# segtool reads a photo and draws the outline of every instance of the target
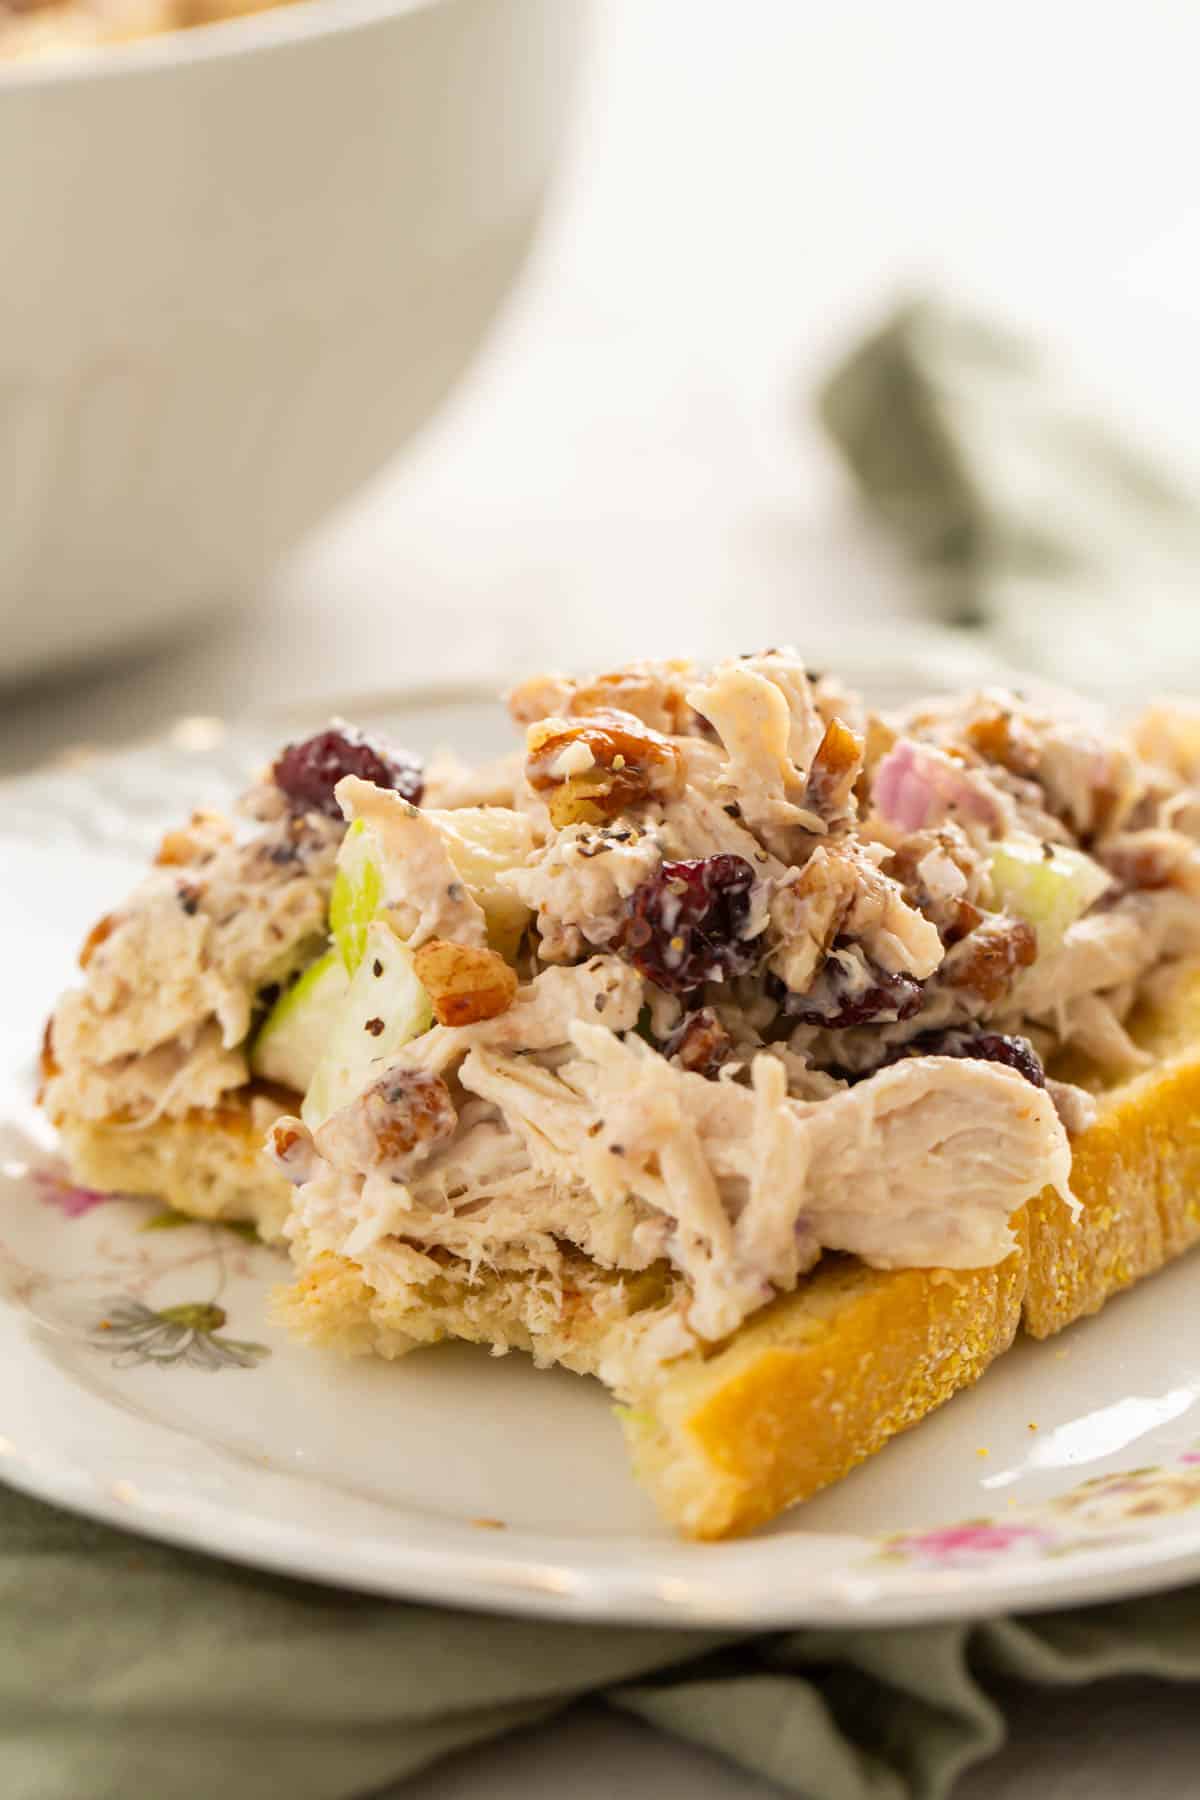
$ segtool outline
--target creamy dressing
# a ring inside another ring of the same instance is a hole
[[[308,1134],[298,1120],[273,1133],[277,1164],[297,1188],[290,1232],[301,1260],[331,1250],[356,1260],[381,1287],[418,1296],[446,1262],[521,1274],[550,1311],[564,1303],[567,1263],[629,1275],[670,1270],[671,1306],[646,1334],[663,1355],[724,1336],[831,1250],[883,1267],[986,1267],[1009,1254],[1011,1213],[1044,1186],[1070,1198],[1070,1135],[1086,1129],[1095,1108],[1082,1090],[1042,1080],[1037,1058],[1071,1046],[1116,1078],[1143,1061],[1126,1027],[1136,1002],[1200,947],[1200,799],[1163,714],[1148,737],[1164,761],[1148,762],[1126,741],[991,692],[912,711],[889,726],[787,652],[767,652],[700,675],[687,664],[640,663],[590,682],[548,676],[516,690],[514,715],[554,748],[533,784],[512,760],[480,774],[444,763],[420,806],[351,773],[335,789],[346,818],[368,831],[380,873],[382,920],[415,950],[432,941],[510,959],[517,992],[499,1014],[430,1029],[371,1064],[371,1084]],[[200,822],[96,939],[82,989],[62,1000],[53,1024],[48,1104],[56,1115],[137,1120],[214,1105],[246,1081],[246,1037],[264,996],[321,952],[341,821],[291,815],[268,783],[252,799],[259,835],[239,844],[221,822]],[[679,1034],[702,1008],[704,1072],[682,1065]],[[1004,846],[1031,915],[1006,910],[997,871]],[[1096,877],[1072,910],[1071,870]]]

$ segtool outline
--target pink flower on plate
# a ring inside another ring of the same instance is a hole
[[[82,1217],[95,1208],[122,1196],[73,1184],[62,1175],[51,1169],[35,1170],[33,1177],[44,1203],[57,1209],[65,1216],[72,1219]]]
[[[887,1553],[945,1567],[972,1564],[984,1558],[1003,1554],[1015,1548],[1042,1549],[1053,1543],[1053,1533],[1037,1526],[1015,1522],[1008,1524],[984,1520],[936,1529],[926,1532],[901,1534],[886,1541]]]
[[[1178,1460],[1184,1464],[1200,1464],[1200,1449],[1195,1449],[1183,1453]]]

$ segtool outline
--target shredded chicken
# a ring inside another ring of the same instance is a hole
[[[688,700],[715,728],[727,756],[718,781],[719,791],[738,806],[742,817],[768,848],[786,856],[789,831],[802,830],[823,836],[827,824],[806,802],[809,771],[824,732],[802,664],[795,658],[773,654],[720,665],[709,681],[690,690]]]
[[[1088,995],[1100,995],[1137,980],[1160,961],[1182,959],[1200,952],[1200,907],[1187,895],[1171,888],[1128,895],[1113,907],[1086,915],[1068,929],[1061,945],[1035,961],[1010,995],[1011,1008],[1034,1019],[1052,1022],[1063,1007]]]
[[[241,1088],[248,1079],[248,1066],[241,1048],[226,1048],[216,1025],[211,1022],[183,1033],[146,1051],[122,1055],[96,1063],[83,1056],[73,1056],[47,1084],[43,1100],[52,1118],[72,1117],[132,1128],[146,1127],[162,1117],[179,1118],[194,1110],[216,1108],[229,1093]]]
[[[166,860],[88,940],[84,985],[62,996],[49,1033],[54,1070],[44,1097],[52,1117],[143,1118],[213,1106],[223,1091],[239,1088],[248,1078],[244,1047],[258,993],[284,982],[323,947],[339,829],[319,817],[277,817],[259,836],[239,845],[226,822],[211,815],[165,844]]]
[[[770,966],[790,992],[805,993],[838,937],[860,944],[869,959],[887,973],[906,973],[922,981],[934,973],[945,954],[937,927],[907,902],[899,885],[880,870],[869,853],[847,839],[830,846],[818,845],[801,871],[778,888],[771,903],[771,918],[780,940]]]
[[[1195,839],[1179,829],[1158,826],[1120,832],[1104,841],[1101,857],[1103,864],[1126,887],[1137,889],[1177,888],[1200,901],[1200,848]]]
[[[527,866],[504,873],[499,881],[536,913],[540,958],[547,963],[571,963],[590,949],[611,945],[623,926],[627,903],[634,891],[655,873],[663,860],[658,834],[653,825],[639,829],[628,823],[604,827],[570,825],[533,854]]]
[[[1048,1078],[1046,1085],[1046,1090],[1069,1137],[1074,1137],[1088,1130],[1095,1122],[1098,1115],[1098,1107],[1095,1097],[1086,1090],[1074,1084]]]
[[[522,1146],[526,1167],[540,1187],[539,1228],[554,1238],[580,1232],[580,1207],[611,1223],[607,1253],[634,1270],[665,1254],[686,1274],[692,1295],[687,1326],[701,1340],[721,1339],[774,1292],[790,1290],[825,1248],[852,1251],[880,1268],[932,1262],[963,1268],[1000,1260],[1012,1246],[1008,1217],[1035,1188],[1049,1183],[1069,1198],[1070,1149],[1052,1100],[1011,1070],[972,1062],[923,1057],[884,1070],[855,1088],[809,1104],[788,1099],[784,1066],[772,1056],[755,1060],[751,1088],[726,1080],[713,1083],[662,1062],[649,1047],[594,1025],[571,1026],[573,1055],[554,1069],[476,1042],[458,1072],[462,1087],[489,1104]],[[392,1224],[407,1240],[462,1243],[469,1232],[485,1260],[514,1232],[527,1238],[531,1219],[513,1199],[514,1170],[492,1200],[472,1186],[469,1216],[443,1206],[426,1218],[419,1187]],[[315,1196],[300,1189],[301,1213],[318,1208],[353,1235],[360,1225],[355,1194],[335,1191],[322,1173]],[[595,1220],[586,1234],[597,1254]]]
[[[1002,691],[990,690],[916,710],[908,720],[924,736],[977,765],[986,765],[989,777],[998,769],[1033,785],[1048,813],[1079,837],[1089,840],[1117,828],[1127,817],[1138,795],[1141,778],[1134,748],[1102,730],[1073,697],[1055,696],[1055,704],[1031,702]]]
[[[397,1055],[397,1063],[442,1075],[474,1047],[529,1054],[551,1051],[569,1043],[571,1027],[580,1018],[599,1019],[611,1032],[627,1032],[636,1025],[643,997],[643,982],[634,970],[613,956],[595,956],[586,964],[570,968],[549,968],[519,991],[510,1008],[498,1017],[473,1025],[457,1027],[436,1026],[410,1042]]]
[[[515,807],[521,783],[523,758],[519,749],[478,767],[464,762],[451,751],[443,750],[433,757],[425,773],[422,805],[446,810],[466,807],[489,806]]]
[[[1150,707],[1135,721],[1130,734],[1131,743],[1136,751],[1146,762],[1163,770],[1176,782],[1192,788],[1200,779],[1200,711],[1192,704],[1171,704],[1163,702]]]
[[[832,1251],[885,1267],[985,1267],[1009,1253],[1013,1211],[1046,1186],[1070,1199],[1070,1139],[1090,1129],[1098,1090],[1145,1067],[1137,1020],[1200,953],[1200,730],[1195,717],[1160,707],[1123,735],[1066,703],[989,691],[918,706],[887,722],[787,650],[697,669],[684,662],[639,662],[594,678],[539,677],[509,697],[528,749],[478,773],[443,758],[426,772],[337,729],[289,752],[245,806],[261,829],[245,843],[211,814],[168,836],[150,880],[88,938],[82,989],[60,1002],[46,1052],[51,1112],[128,1124],[214,1105],[247,1080],[256,1026],[276,993],[324,952],[335,857],[368,924],[352,918],[338,951],[353,968],[353,931],[405,939],[414,997],[362,1022],[373,1042],[412,1007],[409,1041],[339,1072],[336,1111],[275,1122],[269,1154],[297,1191],[290,1230],[300,1257],[331,1250],[359,1260],[378,1291],[419,1298],[436,1281],[470,1285],[484,1270],[521,1279],[522,1319],[554,1320],[577,1296],[620,1309],[622,1284],[648,1284],[638,1355],[668,1357],[723,1338]]]

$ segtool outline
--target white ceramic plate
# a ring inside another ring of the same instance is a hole
[[[162,828],[201,800],[220,799],[271,739],[193,719],[164,745],[61,769],[0,788],[0,929],[5,947],[5,1000],[0,1023],[0,1475],[33,1493],[146,1533],[292,1573],[394,1594],[556,1616],[741,1626],[912,1621],[1089,1601],[1200,1576],[1200,1261],[1184,1261],[1053,1343],[1019,1345],[983,1381],[819,1500],[746,1542],[704,1547],[674,1542],[634,1485],[605,1393],[594,1383],[451,1345],[395,1365],[340,1362],[288,1343],[267,1320],[267,1292],[287,1271],[282,1258],[225,1228],[169,1224],[151,1203],[83,1196],[61,1180],[51,1137],[32,1104],[34,1051],[42,1023],[88,925],[129,886]],[[401,728],[411,742],[485,748],[501,727],[489,710],[465,702],[409,707]]]

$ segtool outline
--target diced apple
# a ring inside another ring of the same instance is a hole
[[[356,820],[348,829],[340,849],[330,902],[330,927],[332,936],[348,973],[352,976],[361,962],[365,948],[367,927],[379,911],[383,895],[383,877],[373,837],[364,821]]]
[[[1069,927],[1089,909],[1111,884],[1112,877],[1092,857],[1069,845],[1045,843],[1033,836],[1019,835],[1004,839],[992,847],[990,868],[993,903],[1032,924],[1037,929],[1039,956],[1058,946]]]
[[[425,815],[438,829],[455,870],[484,911],[490,945],[508,960],[513,961],[531,913],[522,901],[497,881],[501,872],[524,865],[533,846],[532,823],[522,814],[503,807],[475,807],[449,810],[425,809]],[[385,875],[374,832],[364,820],[357,820],[349,828],[340,851],[330,904],[330,930],[351,975],[361,962],[367,924],[385,910]]]
[[[351,984],[340,954],[332,949],[312,965],[278,1000],[261,1027],[250,1050],[250,1067],[255,1075],[305,1093],[328,1042],[330,1026]]]
[[[489,944],[508,960],[513,961],[531,913],[522,900],[498,882],[501,873],[525,865],[533,847],[533,827],[527,816],[509,808],[488,806],[447,810],[425,809],[425,815],[438,826],[454,866],[485,913]]]
[[[429,998],[416,975],[409,951],[386,922],[378,919],[364,926],[361,957],[336,1013],[327,1023],[325,1048],[309,1083],[300,1115],[312,1131],[364,1090],[385,1061],[407,1042],[429,1028],[433,1018]]]

